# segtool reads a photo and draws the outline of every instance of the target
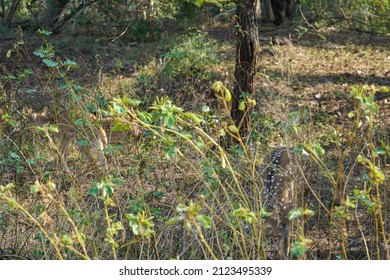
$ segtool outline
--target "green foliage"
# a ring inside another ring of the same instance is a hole
[[[158,22],[150,20],[140,19],[136,19],[131,25],[130,35],[132,40],[134,40],[138,42],[150,42],[155,41],[160,38],[161,34],[161,29],[158,23]]]
[[[382,33],[386,33],[390,32],[390,23],[388,19],[388,16],[390,12],[390,5],[388,0],[349,0],[345,1],[325,0],[315,0],[313,1],[303,1],[302,5],[302,9],[305,15],[309,20],[314,22],[315,25],[320,26],[325,23],[336,24],[343,27],[354,28]]]
[[[150,238],[154,235],[155,235],[154,227],[154,223],[150,221],[152,221],[154,217],[147,217],[145,213],[146,212],[140,212],[136,214],[137,215],[131,213],[125,215],[134,234],[142,238]]]
[[[295,258],[302,257],[309,248],[309,247],[312,242],[312,240],[304,238],[301,238],[300,240],[293,243],[292,246],[291,251],[290,253],[292,257],[297,257]]]
[[[172,48],[172,50],[163,56],[165,66],[164,71],[169,77],[174,78],[196,76],[202,79],[211,79],[211,74],[209,71],[210,67],[218,63],[217,46],[214,41],[207,38],[207,34],[200,32],[196,32],[191,34],[183,36],[179,39],[179,44]]]

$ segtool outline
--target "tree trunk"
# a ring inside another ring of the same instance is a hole
[[[67,4],[68,4],[69,0],[47,0],[45,1],[46,7],[45,12],[42,19],[42,22],[45,27],[52,28],[58,20],[61,13]]]
[[[274,22],[275,20],[274,14],[272,9],[271,0],[262,0],[263,15],[263,20],[267,22]]]
[[[272,8],[275,18],[274,23],[277,25],[286,24],[284,23],[291,24],[293,20],[293,14],[294,0],[271,0]]]
[[[236,63],[234,76],[235,78],[235,83],[232,101],[231,116],[239,130],[241,136],[245,137],[248,131],[248,120],[250,112],[245,112],[239,109],[239,105],[242,100],[241,97],[243,93],[252,95],[254,91],[254,79],[256,70],[257,54],[259,47],[258,20],[256,10],[259,2],[256,0],[237,0],[237,5],[236,3],[238,20],[237,39],[235,63]]]

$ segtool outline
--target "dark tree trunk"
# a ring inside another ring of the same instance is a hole
[[[44,26],[50,28],[54,27],[54,26],[58,21],[61,13],[67,4],[68,4],[69,0],[46,0],[46,8],[42,20]]]
[[[263,16],[263,20],[266,22],[274,22],[275,20],[274,14],[272,9],[271,0],[262,0]]]
[[[274,22],[276,25],[287,24],[291,24],[293,20],[293,16],[294,0],[271,0],[272,7],[275,19]]]
[[[244,111],[239,110],[239,105],[241,101],[241,95],[245,93],[252,95],[254,91],[254,79],[256,70],[257,54],[259,47],[258,20],[256,10],[259,2],[256,0],[237,0],[237,5],[236,3],[238,20],[237,39],[235,63],[236,63],[234,76],[235,78],[235,83],[232,101],[231,116],[235,123],[242,137],[246,136],[248,129],[248,123],[249,112],[245,113]]]

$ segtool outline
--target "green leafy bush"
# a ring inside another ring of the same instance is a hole
[[[202,32],[186,35],[180,38],[181,42],[170,51],[164,55],[165,66],[164,71],[169,77],[174,78],[190,76],[195,75],[201,78],[206,79],[210,77],[209,69],[218,62],[217,45],[215,42],[207,38],[207,34]]]
[[[323,0],[308,1],[306,0],[302,2],[302,10],[306,18],[312,23],[319,25],[325,24],[326,25],[337,25],[342,27],[355,28],[363,30],[372,31],[383,33],[388,33],[390,30],[390,21],[387,19],[390,12],[390,8],[389,1],[385,0],[349,0],[345,1]]]

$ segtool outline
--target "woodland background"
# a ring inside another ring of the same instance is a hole
[[[390,37],[389,0],[316,0],[296,1],[288,14],[274,10],[294,1],[273,1],[273,18],[267,1],[261,1],[261,17],[247,26],[234,12],[256,14],[256,0],[143,0],[127,1],[89,0],[0,0],[0,259],[269,259],[269,243],[264,237],[264,223],[268,214],[262,206],[259,170],[264,158],[273,148],[287,146],[308,154],[318,170],[311,184],[315,194],[310,196],[308,209],[297,208],[291,215],[294,224],[290,254],[291,259],[389,259],[390,198],[389,194],[390,154]],[[29,110],[38,111],[45,107],[59,120],[64,112],[72,130],[77,132],[77,145],[89,147],[95,128],[101,126],[104,118],[113,118],[112,132],[126,135],[122,140],[103,149],[109,167],[107,171],[94,164],[75,148],[68,160],[69,172],[65,172],[58,159],[61,133],[57,124],[38,127],[29,120]],[[250,75],[246,89],[240,86],[238,66],[245,56],[255,60],[252,69],[242,73]],[[236,52],[241,41],[248,33],[259,45],[248,45],[254,53]]]

